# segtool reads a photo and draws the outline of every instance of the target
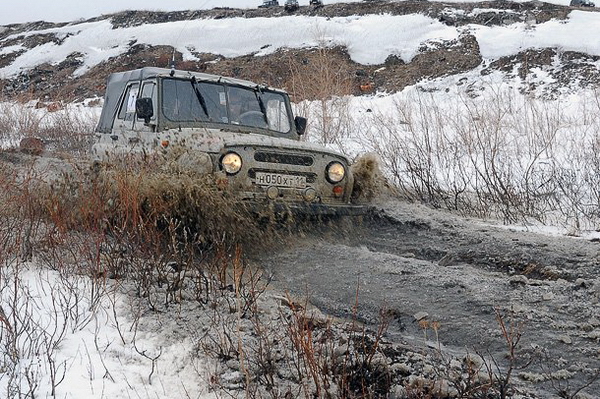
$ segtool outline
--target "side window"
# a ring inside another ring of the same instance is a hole
[[[122,103],[119,111],[118,118],[119,119],[127,121],[131,121],[134,119],[135,111],[135,102],[138,97],[139,89],[139,83],[135,83],[130,85],[127,89]]]
[[[156,83],[155,81],[147,81],[142,83],[142,89],[139,98],[151,98],[153,106],[153,117],[150,119],[155,121],[157,113],[157,108]],[[139,121],[143,119],[138,118]]]

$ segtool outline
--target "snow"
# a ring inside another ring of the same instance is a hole
[[[373,16],[332,18],[289,16],[274,18],[236,18],[228,19],[183,21],[118,29],[113,29],[109,20],[73,25],[59,28],[27,32],[27,35],[44,34],[70,35],[61,46],[51,42],[34,48],[19,57],[10,65],[0,69],[0,75],[10,77],[44,62],[55,64],[76,51],[85,55],[85,64],[77,72],[82,73],[101,62],[128,51],[128,41],[136,39],[141,44],[174,46],[183,53],[185,59],[195,59],[191,51],[220,54],[226,57],[235,57],[253,53],[263,55],[274,52],[281,48],[296,48],[311,47],[323,44],[332,46],[343,45],[348,47],[352,59],[362,64],[380,64],[391,54],[396,54],[408,62],[415,55],[420,44],[425,41],[436,39],[455,39],[458,34],[454,28],[449,28],[437,21],[421,15],[395,16]]]
[[[553,48],[558,48],[564,51],[577,51],[584,52],[594,55],[600,55],[600,38],[597,34],[597,26],[600,26],[600,13],[580,11],[576,10],[571,12],[567,20],[563,21],[552,20],[538,25],[531,29],[526,23],[514,24],[507,27],[486,27],[480,26],[473,29],[481,49],[481,53],[484,58],[493,59],[513,54],[526,49]]]
[[[580,51],[600,56],[600,38],[596,33],[596,27],[600,25],[600,13],[574,10],[566,21],[553,20],[531,27],[526,23],[489,27],[468,25],[460,28],[447,26],[436,20],[422,15],[373,15],[329,18],[298,16],[287,16],[276,18],[239,18],[212,20],[208,19],[175,22],[114,29],[109,21],[81,23],[58,28],[27,32],[26,35],[43,34],[53,34],[66,38],[62,44],[49,43],[36,47],[21,55],[10,65],[0,68],[0,76],[13,77],[19,73],[45,62],[57,64],[74,51],[83,54],[84,64],[76,73],[81,74],[103,61],[127,51],[130,40],[137,40],[139,44],[158,45],[171,45],[184,54],[184,59],[195,59],[193,52],[202,52],[220,54],[226,57],[235,57],[250,54],[265,55],[283,48],[305,48],[319,45],[346,46],[352,59],[361,64],[382,64],[389,55],[395,55],[407,62],[413,58],[422,44],[435,41],[456,39],[462,32],[470,32],[477,38],[482,56],[487,59],[495,59],[529,49],[553,47],[566,51]]]
[[[423,15],[377,15],[330,18],[294,16],[271,18],[205,20],[185,21],[117,29],[113,29],[109,21],[78,23],[59,28],[26,32],[27,35],[53,33],[65,38],[62,44],[49,43],[34,48],[19,56],[13,64],[0,68],[0,76],[11,77],[43,63],[58,63],[74,51],[83,54],[85,63],[77,72],[81,74],[103,61],[128,51],[128,41],[152,45],[171,45],[183,52],[186,59],[194,59],[194,52],[217,53],[229,58],[254,53],[260,55],[271,53],[281,48],[303,48],[325,44],[347,46],[352,60],[364,64],[382,64],[390,54],[409,62],[423,43],[456,39],[464,31],[475,34],[484,58],[491,60],[531,48],[557,47],[563,51],[580,51],[600,56],[600,37],[596,34],[600,21],[600,13],[574,10],[566,21],[550,21],[533,27],[525,23],[491,27],[476,26],[450,27]],[[215,397],[208,388],[211,363],[200,363],[190,353],[192,345],[189,338],[178,339],[176,333],[179,325],[157,317],[144,316],[146,324],[135,324],[136,314],[130,298],[108,284],[105,295],[96,304],[91,296],[90,280],[71,276],[66,279],[57,272],[44,271],[35,265],[27,265],[20,278],[24,283],[22,301],[31,298],[29,313],[35,322],[47,329],[55,325],[67,327],[65,335],[56,346],[56,365],[66,378],[57,388],[57,397],[66,398],[193,397],[202,398]],[[412,86],[401,93],[383,94],[347,99],[357,126],[375,116],[392,115],[398,103],[410,101],[419,91]],[[477,70],[469,73],[421,83],[420,87],[440,85],[450,88],[448,93],[436,92],[430,94],[436,104],[444,104],[443,112],[450,112],[460,99],[456,97],[461,79],[487,86],[511,86],[504,75],[492,74],[484,81]],[[68,282],[86,294],[76,309],[77,320],[67,318],[47,305],[59,300],[58,294]],[[159,9],[211,8],[215,6],[255,7],[260,1],[223,0],[199,2],[143,2],[144,6]],[[33,355],[23,361],[22,368],[33,367],[41,378],[40,397],[49,397],[51,388],[47,363]],[[380,134],[374,124],[348,135],[343,150],[357,156],[365,147],[364,136]],[[577,115],[592,93],[582,92],[560,98],[565,114]],[[10,310],[10,301],[17,293],[5,288],[0,293],[4,313]],[[566,135],[584,127],[585,121],[579,121],[560,133]],[[119,11],[122,2],[105,3],[111,5],[102,12]],[[21,45],[2,48],[2,55],[22,50]],[[549,81],[544,70],[535,72],[540,83]],[[77,16],[92,16],[79,6],[72,9]],[[6,392],[7,379],[0,374],[0,392]],[[23,18],[9,12],[0,22]],[[56,12],[51,18],[73,18]],[[155,372],[152,376],[152,358],[157,357]],[[557,229],[551,228],[546,231],[556,235]],[[560,0],[555,4],[566,4],[569,0]]]
[[[34,263],[26,263],[12,269],[12,277],[19,281],[17,291],[7,285],[0,293],[3,310],[7,315],[17,308],[22,322],[12,324],[23,329],[16,348],[20,355],[18,370],[40,377],[38,397],[50,397],[53,384],[48,370],[52,365],[42,360],[39,355],[55,351],[54,362],[58,382],[64,374],[64,380],[56,385],[55,396],[63,398],[142,397],[184,397],[192,391],[199,398],[215,397],[207,392],[207,383],[202,381],[208,374],[208,364],[202,364],[192,355],[193,347],[190,337],[170,340],[168,335],[177,331],[176,323],[158,315],[145,315],[141,323],[132,312],[139,311],[129,295],[121,293],[116,282],[109,282],[105,285],[74,273],[63,274],[42,268]],[[0,372],[0,392],[7,392],[8,377]],[[22,376],[16,376],[23,393],[29,390],[28,381]],[[158,328],[163,334],[156,334]]]

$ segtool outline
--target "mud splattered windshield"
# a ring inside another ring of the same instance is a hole
[[[164,79],[162,83],[162,112],[166,119],[172,122],[193,123],[198,122],[207,123],[236,125],[267,129],[283,133],[289,133],[291,126],[286,104],[286,97],[276,92],[255,90],[251,88],[206,82],[198,82],[194,80]]]

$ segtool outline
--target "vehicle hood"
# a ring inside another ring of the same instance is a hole
[[[284,150],[301,151],[325,154],[338,157],[348,162],[347,157],[335,151],[318,144],[283,138],[251,133],[232,132],[218,129],[182,129],[182,131],[176,132],[176,135],[182,135],[186,137],[186,141],[189,145],[196,141],[197,145],[202,143],[204,147],[208,146],[208,151],[216,153],[221,152],[223,148],[244,146],[265,147]],[[187,141],[191,139],[191,142]]]
[[[333,155],[347,159],[344,155],[318,144],[288,139],[269,136],[265,136],[254,134],[247,134],[231,133],[224,136],[223,142],[225,147],[242,146],[256,146],[269,147],[287,150],[298,150],[322,153]]]

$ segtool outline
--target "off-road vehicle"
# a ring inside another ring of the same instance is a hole
[[[259,5],[258,8],[264,8],[277,7],[279,6],[279,2],[276,0],[264,0],[262,5]]]
[[[299,5],[298,0],[286,0],[284,7],[284,10],[288,12],[293,12],[299,9]]]
[[[577,7],[595,7],[595,3],[590,0],[571,0],[570,2],[570,6]]]
[[[347,158],[322,146],[299,140],[306,129],[306,119],[298,116],[294,117],[289,97],[285,91],[242,80],[207,74],[160,68],[148,67],[114,74],[108,78],[104,103],[92,151],[97,160],[108,160],[117,157],[144,155],[155,153],[176,156],[175,160],[199,173],[213,175],[220,181],[224,180],[229,188],[242,203],[316,214],[347,214],[362,213],[364,208],[350,204],[353,187],[353,178]]]

